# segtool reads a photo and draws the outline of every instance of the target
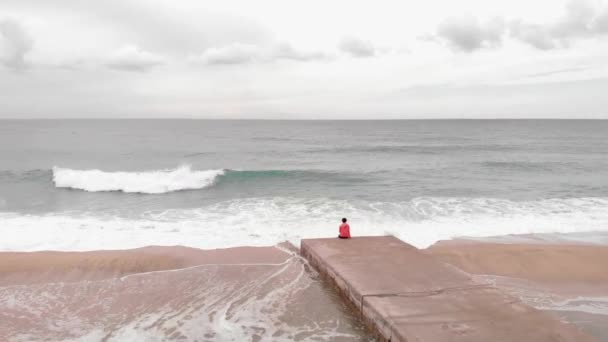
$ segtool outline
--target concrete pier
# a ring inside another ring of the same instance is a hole
[[[564,341],[589,342],[597,340],[584,334],[572,325],[560,322],[548,314],[530,307],[489,285],[474,282],[467,274],[426,254],[392,236],[378,237],[361,237],[345,240],[335,238],[302,240],[301,253],[320,273],[334,283],[339,289],[358,309],[364,318],[378,333],[382,339],[393,342],[410,341],[428,342],[459,341],[510,341],[525,342]]]

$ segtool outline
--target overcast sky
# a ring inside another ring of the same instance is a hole
[[[242,118],[293,119],[336,118],[515,118],[534,117],[577,118],[608,118],[608,0],[509,0],[350,1],[346,0],[268,1],[233,0],[211,1],[185,0],[0,0],[0,117],[11,118],[97,117]]]

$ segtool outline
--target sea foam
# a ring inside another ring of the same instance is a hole
[[[608,198],[579,198],[524,201],[484,198],[418,198],[402,202],[384,202],[362,203],[324,198],[304,199],[298,198],[275,197],[271,198],[248,198],[225,201],[197,208],[150,211],[127,217],[107,213],[71,212],[31,215],[16,213],[0,213],[0,234],[5,237],[0,243],[0,251],[123,249],[154,245],[181,245],[206,249],[240,246],[269,246],[288,240],[299,246],[300,240],[306,238],[336,237],[339,218],[348,217],[351,224],[351,233],[357,236],[393,234],[402,240],[422,249],[440,240],[464,236],[471,237],[484,237],[513,234],[546,234],[559,233],[608,232]],[[590,235],[586,242],[597,243],[602,242]]]
[[[211,185],[215,182],[217,177],[224,174],[224,170],[192,170],[190,166],[182,166],[177,168],[161,170],[137,172],[107,172],[95,169],[87,170],[78,170],[66,168],[53,167],[53,180],[56,187],[77,189],[91,192],[110,191],[120,191],[130,193],[159,194],[182,190],[202,189]]]

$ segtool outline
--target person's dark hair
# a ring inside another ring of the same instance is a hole
[[[345,223],[347,222],[347,219],[346,218],[342,218],[342,222]]]

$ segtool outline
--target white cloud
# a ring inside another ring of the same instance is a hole
[[[110,55],[105,64],[109,67],[114,69],[139,72],[147,71],[154,67],[165,64],[165,59],[159,55],[143,50],[136,46],[132,45],[128,45],[117,50]]]
[[[34,42],[20,24],[16,21],[8,19],[0,21],[0,62],[6,67],[17,70],[22,70],[26,66],[25,55],[31,50]]]
[[[341,51],[346,53],[354,57],[373,57],[376,53],[375,48],[371,42],[360,39],[353,37],[345,37],[339,42],[338,47]]]
[[[495,47],[501,44],[505,28],[504,21],[500,18],[495,18],[489,21],[482,23],[475,17],[471,15],[465,15],[463,16],[446,18],[439,26],[437,30],[437,36],[444,41],[451,47],[457,50],[469,52],[486,47]]]

